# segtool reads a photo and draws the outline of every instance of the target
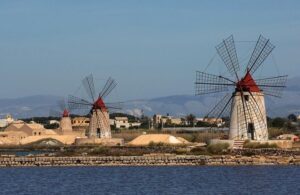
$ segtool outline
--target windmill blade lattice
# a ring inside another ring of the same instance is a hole
[[[100,93],[99,92],[99,97],[104,98],[110,94],[111,92],[117,85],[116,81],[110,77],[107,81],[104,87]]]
[[[247,66],[247,70],[252,74],[255,72],[266,59],[275,47],[274,45],[270,43],[269,39],[264,38],[262,35],[260,35],[250,59]]]
[[[60,117],[69,115],[72,109],[69,108],[67,104],[65,99],[62,99],[57,101],[58,110],[54,109],[50,109],[49,114],[49,116],[56,117]]]
[[[283,90],[286,86],[287,79],[287,75],[283,75],[285,76],[280,76],[267,78],[261,79],[257,79],[256,82],[259,87],[264,93],[264,94],[276,97],[280,97],[282,96],[282,92]]]
[[[249,104],[251,108],[252,109],[253,109],[257,120],[258,120],[259,127],[262,128],[265,126],[267,126],[266,122],[264,117],[266,117],[262,112],[262,110],[260,108],[260,104],[262,104],[261,100],[257,100],[251,92],[250,91],[250,96],[251,96],[250,100],[250,104]]]
[[[232,95],[230,94],[226,94],[225,96],[221,98],[217,104],[212,108],[206,116],[208,118],[213,118],[211,117],[218,119],[221,117],[224,117],[229,115],[229,112],[231,107],[232,99]]]
[[[68,97],[68,105],[70,109],[87,109],[91,108],[93,104],[89,102],[86,100],[70,95]]]
[[[62,116],[62,113],[59,111],[52,109],[49,111],[49,116],[52,117],[57,117],[58,118]]]
[[[123,108],[123,104],[125,103],[121,102],[115,102],[113,103],[106,103],[106,107],[110,110],[121,110]]]
[[[226,39],[223,40],[220,44],[216,46],[216,49],[219,55],[225,64],[228,70],[232,76],[236,76],[238,80],[238,76],[237,73],[240,69],[237,54],[233,37],[233,35],[232,35]]]
[[[196,81],[195,83],[196,95],[208,94],[213,93],[224,92],[228,90],[228,87],[236,85],[234,83],[234,82],[224,77],[206,73],[198,71],[196,73]]]
[[[83,87],[84,85],[85,90],[93,102],[95,101],[95,89],[93,76],[91,73],[89,76],[85,77],[82,81]]]
[[[68,107],[65,100],[63,99],[64,100],[59,100],[57,103],[60,110],[60,111],[64,111],[66,109],[70,110],[66,107]]]

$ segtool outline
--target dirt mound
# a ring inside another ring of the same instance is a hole
[[[148,145],[151,143],[158,143],[179,145],[183,144],[187,144],[190,143],[186,140],[182,138],[173,136],[168,134],[149,134],[145,135],[141,135],[130,142],[128,143],[129,145],[138,146],[143,146]]]

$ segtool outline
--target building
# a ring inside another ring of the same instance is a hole
[[[225,124],[225,123],[222,118],[213,118],[209,117],[211,118],[204,117],[206,118],[196,118],[196,121],[199,122],[204,122],[212,125],[214,124],[218,126],[219,127]]]
[[[60,121],[56,120],[50,120],[49,123],[50,125],[57,124],[59,125],[60,123]]]
[[[89,125],[90,119],[86,117],[74,117],[72,120],[72,125],[73,131],[84,131],[88,129]]]
[[[26,123],[22,122],[24,123],[19,123],[13,124],[15,123],[10,124],[9,126],[5,128],[3,132],[0,132],[0,137],[2,140],[0,139],[0,143],[3,142],[3,138],[10,144],[19,144],[21,140],[31,136],[40,136],[47,135],[48,133],[46,129],[42,125],[34,123],[30,124]]]
[[[83,132],[76,131],[72,131],[72,129],[67,131],[62,131],[60,128],[56,129],[45,129],[43,125],[37,123],[31,122],[32,123],[27,123],[19,121],[20,122],[14,122],[5,128],[3,132],[0,132],[0,145],[19,145],[28,144],[39,141],[47,139],[54,139],[64,144],[71,144],[75,143],[75,139],[79,137],[85,137]]]
[[[114,122],[114,124],[115,128],[120,129],[127,129],[131,126],[130,125],[128,121],[128,117],[115,117]]]
[[[171,125],[183,125],[187,122],[184,121],[186,120],[182,118],[177,118],[172,116],[166,115],[168,116],[164,116],[159,114],[155,114],[153,117],[153,123],[156,128],[160,127],[166,124]]]
[[[142,123],[140,122],[132,122],[131,124],[130,122],[130,127],[135,128],[136,128],[136,129],[140,127]]]
[[[110,119],[110,124],[116,128],[117,129],[124,129],[135,128],[139,128],[141,126],[141,122],[135,121],[137,122],[129,122],[128,117],[115,117],[114,119]]]
[[[10,114],[7,114],[5,118],[4,119],[0,119],[0,128],[2,128],[6,127],[10,124],[14,122],[14,120]]]

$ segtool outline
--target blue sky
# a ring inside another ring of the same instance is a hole
[[[300,76],[300,1],[242,1],[198,1],[155,0],[149,1],[112,0],[102,1],[68,1],[64,0],[50,1],[28,1],[1,0],[0,5],[0,85],[1,89],[0,98],[45,94],[64,96],[74,92],[78,87],[83,77],[91,73],[97,78],[97,85],[101,85],[107,77],[112,76],[119,82],[117,93],[124,100],[130,99],[147,98],[178,94],[194,94],[193,85],[196,70],[203,70],[216,52],[215,47],[221,40],[233,34],[236,41],[255,41],[260,33],[269,38],[276,47],[273,53],[276,62],[267,66],[262,74],[266,74],[270,72],[288,74],[292,77]],[[215,73],[225,67],[217,59],[208,71]],[[246,49],[253,46],[245,44],[239,47]],[[275,72],[274,63],[279,71]]]

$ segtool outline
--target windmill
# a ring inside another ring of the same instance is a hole
[[[206,117],[214,117],[216,120],[225,115],[224,113],[230,112],[230,118],[229,139],[234,140],[256,140],[261,141],[268,140],[268,134],[265,101],[265,96],[281,97],[282,91],[285,86],[287,75],[270,77],[259,79],[254,79],[253,75],[263,63],[275,47],[270,41],[270,40],[260,35],[257,41],[254,49],[246,67],[246,71],[242,73],[242,77],[237,73],[241,72],[234,41],[233,36],[231,35],[216,46],[217,52],[227,68],[227,69],[231,76],[229,78],[223,76],[197,71],[196,74],[196,81],[195,83],[196,95],[199,95],[215,93],[224,93],[230,91],[232,92],[226,94],[213,108],[207,115]]]
[[[96,95],[93,76],[92,74],[82,79],[82,83],[87,94],[90,100],[88,100],[70,95],[68,98],[68,104],[71,109],[89,109],[90,118],[90,122],[87,134],[88,138],[111,138],[111,131],[109,117],[109,110],[114,109],[121,109],[120,103],[105,103],[104,100],[112,91],[116,86],[117,84],[115,80],[111,78],[109,78],[100,93]]]
[[[72,124],[70,116],[70,112],[71,110],[66,103],[66,101],[64,100],[59,100],[58,103],[59,111],[55,110],[50,110],[50,116],[57,117],[61,117],[59,130],[61,131],[58,133],[65,134],[72,132]]]

